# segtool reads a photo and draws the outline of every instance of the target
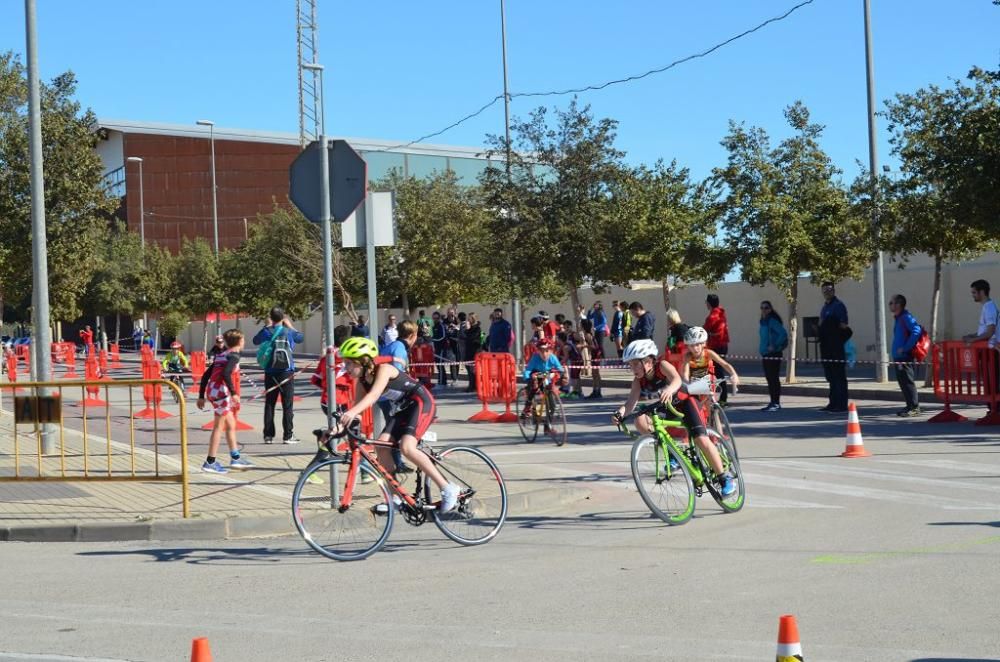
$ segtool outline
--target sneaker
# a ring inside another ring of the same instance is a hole
[[[208,473],[225,474],[229,472],[218,460],[210,464],[206,461],[202,466],[202,471]]]
[[[602,399],[602,395],[600,391],[596,390],[589,395],[583,399],[592,400]]]
[[[408,465],[400,463],[396,466],[395,473],[398,474],[409,474],[414,472],[414,469]]]
[[[321,485],[325,483],[324,479],[318,474],[318,473],[314,472],[309,474],[306,480],[307,482],[312,484]]]
[[[667,471],[667,473],[675,473],[680,471],[680,465],[677,460],[671,457],[668,464],[665,468]]]
[[[388,505],[384,503],[379,503],[372,508],[372,512],[379,515],[384,515],[388,514]],[[392,497],[393,508],[398,511],[402,505],[402,501],[399,496],[394,494]]]
[[[912,417],[920,415],[921,411],[919,407],[914,407],[912,408],[905,408],[897,412],[897,416],[902,417]]]
[[[720,492],[722,496],[727,497],[733,495],[736,490],[736,485],[734,480],[729,473],[725,473],[720,478]]]
[[[288,445],[296,444],[301,443],[299,439],[293,436],[286,439],[283,439],[282,443]]]
[[[456,485],[449,483],[441,490],[441,502],[438,510],[442,513],[447,513],[453,510],[457,504],[458,497],[461,489]]]
[[[760,409],[760,411],[765,412],[770,412],[779,411],[781,408],[780,404],[776,403],[769,403],[768,405]]]
[[[255,467],[252,463],[246,459],[242,457],[234,459],[232,459],[229,466],[230,470],[244,470],[249,469]]]
[[[272,444],[274,439],[275,438],[271,437],[265,436],[263,439],[263,443],[266,444]]]

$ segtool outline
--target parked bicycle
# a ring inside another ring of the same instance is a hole
[[[558,447],[564,445],[567,439],[566,418],[558,388],[557,373],[544,375],[540,374],[531,376],[536,380],[530,404],[527,398],[529,389],[526,385],[518,391],[516,402],[519,427],[522,435],[527,442],[532,443],[536,440],[540,426],[544,435],[552,439]]]
[[[462,545],[486,544],[498,534],[505,521],[508,504],[507,491],[500,471],[486,453],[474,447],[454,446],[438,451],[429,445],[437,437],[428,432],[417,447],[429,456],[439,471],[461,488],[456,507],[447,513],[439,511],[440,496],[434,483],[418,469],[414,474],[415,484],[412,494],[377,461],[374,446],[392,447],[392,443],[366,439],[353,427],[336,435],[322,429],[313,431],[322,450],[297,480],[292,497],[293,520],[299,533],[311,548],[329,558],[342,561],[362,560],[379,550],[387,541],[397,512],[411,525],[419,526],[430,520],[450,539]],[[346,441],[336,447],[332,441],[342,437]]]
[[[745,504],[745,490],[744,479],[732,440],[710,425],[706,432],[718,450],[724,472],[728,472],[735,484],[735,490],[729,497],[721,494],[720,476],[714,473],[701,450],[693,443],[682,444],[670,435],[670,428],[685,429],[690,440],[693,432],[685,426],[683,415],[670,405],[658,401],[637,407],[631,414],[619,418],[619,428],[629,436],[637,439],[632,447],[630,459],[633,478],[642,499],[656,516],[671,526],[684,524],[692,517],[695,509],[695,499],[708,491],[725,512],[738,512]],[[655,434],[639,437],[628,430],[626,423],[641,415],[649,415]]]

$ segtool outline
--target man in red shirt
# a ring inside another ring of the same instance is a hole
[[[714,294],[709,294],[706,299],[706,305],[709,311],[703,326],[708,333],[707,348],[713,350],[721,357],[725,358],[728,353],[729,335],[725,310],[721,307],[718,295]],[[724,381],[721,386],[719,401],[721,405],[726,406],[728,395],[728,384]],[[719,366],[715,366],[715,374],[720,378],[726,376],[726,372]]]
[[[89,354],[94,341],[94,333],[89,325],[86,325],[83,330],[79,331],[79,335],[85,347],[85,351]]]
[[[556,336],[562,329],[559,323],[551,320],[548,314],[544,311],[539,311],[537,315],[543,319],[543,327],[545,331],[545,337],[553,341],[556,337]]]

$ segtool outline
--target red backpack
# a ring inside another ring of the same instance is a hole
[[[930,340],[929,335],[926,329],[922,329],[921,334],[917,342],[912,349],[913,360],[917,362],[923,362],[929,353],[930,347]]]

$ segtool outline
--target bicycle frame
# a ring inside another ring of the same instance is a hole
[[[362,445],[367,445],[392,449],[395,445],[391,442],[364,439],[360,441],[348,433],[348,449],[350,454],[349,473],[346,479],[344,491],[340,498],[340,512],[344,511],[351,506],[355,482],[359,474],[357,469],[362,459],[368,462],[387,482],[394,493],[398,495],[405,504],[415,511],[423,510],[424,504],[418,502],[402,485],[378,460],[375,453],[367,451]],[[420,470],[417,470],[417,484],[419,485]],[[340,453],[331,453],[336,456]]]
[[[666,406],[676,416],[675,420],[661,417],[654,410],[643,414],[648,416],[652,422],[653,430],[658,442],[657,452],[662,452],[664,456],[668,458],[667,446],[671,447],[688,469],[696,487],[700,489],[705,485],[705,474],[702,468],[704,460],[701,456],[701,451],[693,441],[691,431],[685,424],[682,416],[671,406]],[[688,434],[690,448],[694,449],[698,456],[697,462],[692,462],[689,452],[680,445],[669,433],[669,428],[683,428]],[[669,477],[669,465],[665,466],[657,459],[656,467],[657,479],[661,480],[660,471],[664,472],[664,477]],[[629,435],[633,436],[623,422],[618,426]]]

